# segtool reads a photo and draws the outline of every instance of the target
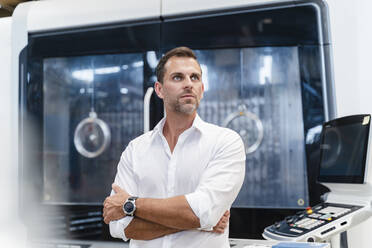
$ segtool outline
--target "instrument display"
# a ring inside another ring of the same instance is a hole
[[[365,175],[366,161],[368,149],[368,143],[371,115],[354,115],[344,117],[329,121],[323,124],[322,137],[320,148],[320,162],[318,178],[318,182],[329,183],[347,183],[360,184],[364,182]]]

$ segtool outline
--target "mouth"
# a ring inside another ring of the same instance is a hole
[[[184,95],[183,95],[179,98],[195,98],[195,96],[191,94],[186,94]]]

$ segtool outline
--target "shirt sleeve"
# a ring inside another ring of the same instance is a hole
[[[200,221],[200,225],[202,229],[209,229],[215,226],[226,210],[228,210],[237,196],[243,183],[245,174],[245,154],[244,145],[239,135],[233,131],[229,131],[218,140],[213,158],[208,164],[207,168],[203,174],[200,183],[195,191],[186,195],[185,196],[191,208]]]
[[[137,196],[138,190],[135,176],[133,168],[133,161],[132,157],[133,153],[133,144],[129,142],[129,144],[123,153],[120,159],[119,163],[117,167],[117,173],[114,182],[116,184],[127,191],[129,195],[133,196]],[[128,238],[125,235],[125,229],[130,223],[133,217],[127,216],[119,220],[109,222],[110,235],[115,238],[120,238],[127,242]],[[114,195],[114,191],[112,190],[110,195]]]
[[[129,240],[126,236],[124,231],[125,229],[129,224],[133,218],[133,217],[128,216],[126,217],[125,217],[116,221],[111,221],[109,224],[110,235],[115,238],[120,238],[124,240],[124,241],[128,241]]]

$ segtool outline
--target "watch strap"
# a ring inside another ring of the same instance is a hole
[[[130,201],[134,201],[139,198],[135,196],[131,196],[126,200]]]

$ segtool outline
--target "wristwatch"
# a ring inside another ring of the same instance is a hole
[[[123,210],[127,217],[128,216],[134,216],[134,214],[136,210],[136,204],[135,206],[136,199],[139,197],[137,197],[132,196],[128,198],[123,205]]]

